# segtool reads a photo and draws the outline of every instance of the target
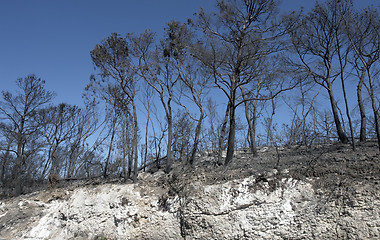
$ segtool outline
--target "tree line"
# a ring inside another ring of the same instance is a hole
[[[200,151],[208,150],[214,153],[217,165],[229,165],[233,160],[234,152],[237,147],[247,147],[254,158],[258,154],[257,145],[308,145],[328,142],[332,139],[355,146],[358,141],[363,142],[370,138],[376,138],[380,146],[379,121],[379,84],[380,20],[377,7],[372,6],[362,9],[354,9],[352,1],[328,0],[322,3],[317,2],[309,11],[296,11],[280,15],[278,2],[274,0],[218,0],[215,13],[207,13],[202,9],[184,24],[175,20],[168,23],[161,39],[155,33],[147,30],[140,34],[132,33],[123,34],[113,33],[94,47],[90,54],[96,71],[91,77],[84,93],[85,108],[63,103],[57,105],[51,104],[55,94],[45,89],[43,80],[32,74],[16,81],[19,91],[15,94],[3,90],[0,108],[0,181],[3,189],[12,189],[15,195],[21,194],[26,186],[46,179],[49,174],[57,174],[66,179],[119,176],[136,181],[139,170],[154,166],[170,173],[174,160],[193,166]],[[278,127],[275,117],[279,108],[286,108],[290,113],[290,120]],[[319,106],[324,93],[330,107]]]

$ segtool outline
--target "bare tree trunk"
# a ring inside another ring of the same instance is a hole
[[[257,102],[258,102],[256,99],[253,105],[254,110],[253,111],[253,116],[251,117],[249,113],[249,102],[247,101],[244,100],[246,100],[246,96],[243,88],[241,87],[242,96],[244,101],[245,110],[245,115],[248,125],[248,132],[249,144],[251,152],[254,157],[257,156],[257,148],[255,138],[256,133],[255,129],[256,117],[256,112]]]
[[[190,159],[189,160],[189,164],[192,165],[194,164],[195,157],[198,147],[200,135],[202,127],[202,122],[204,118],[204,111],[205,110],[201,109],[201,113],[199,118],[198,121],[196,128],[194,142]]]
[[[252,128],[250,130],[250,137],[251,135],[250,144],[251,151],[253,155],[253,156],[257,156],[258,153],[257,152],[256,134],[256,122],[257,120],[256,109],[255,109],[251,120],[251,124]]]
[[[147,112],[147,119],[145,129],[145,141],[144,158],[144,166],[143,170],[145,173],[147,161],[148,147],[148,133],[150,117],[150,107],[148,107]]]
[[[340,45],[338,35],[336,38],[337,42],[337,46],[339,62],[340,66],[340,73],[342,88],[345,104],[346,109],[346,113],[349,123],[350,130],[352,142],[353,151],[356,151],[355,144],[355,140],[352,123],[348,105],[347,96],[345,88],[344,75],[344,65],[340,49]],[[347,54],[346,52],[346,56],[347,58]]]
[[[133,155],[134,161],[134,169],[133,182],[135,183],[137,182],[138,170],[138,136],[137,132],[138,128],[137,116],[137,112],[136,107],[134,101],[131,102],[133,109],[133,119],[132,128],[133,132],[132,141],[132,145],[134,156]]]
[[[371,99],[372,107],[374,113],[375,125],[375,129],[377,137],[379,152],[380,150],[380,138],[379,121],[379,114],[378,109],[376,105],[376,102],[373,89],[373,82],[371,74],[368,68],[367,67],[367,71],[369,79],[369,94]]]
[[[366,70],[363,70],[361,75],[359,81],[357,88],[357,95],[358,103],[360,114],[361,123],[360,128],[360,137],[359,141],[361,142],[365,142],[366,140],[366,134],[367,122],[365,110],[362,95],[362,88],[364,81],[366,73]]]
[[[49,166],[51,163],[50,169],[50,173],[54,172],[53,171],[53,164],[52,159],[53,159],[52,155],[53,149],[52,145],[50,146],[49,147],[48,153],[47,156],[48,154],[48,159],[47,159],[42,172],[42,176],[46,175],[46,174],[48,171]]]
[[[127,174],[127,178],[130,179],[132,174],[133,158],[133,154],[132,150],[130,150],[127,152],[128,158],[128,163]]]
[[[14,165],[14,170],[12,175],[15,177],[14,182],[14,187],[15,185],[14,191],[14,195],[17,196],[21,195],[23,191],[22,177],[23,171],[23,166],[22,162],[24,161],[23,158],[24,156],[20,155],[22,156],[17,157],[15,167]]]
[[[23,138],[22,133],[24,130],[24,119],[22,119],[21,122],[20,127],[17,138],[17,149],[16,162],[14,168],[13,174],[12,174],[15,179],[15,183],[14,194],[15,196],[19,196],[23,191],[22,176],[24,165],[24,136]]]
[[[122,176],[124,179],[125,181],[127,178],[127,162],[125,161],[127,161],[126,157],[127,159],[127,154],[125,146],[124,148],[123,146],[122,151],[123,156],[121,160],[122,161],[121,165],[122,163]]]
[[[12,142],[10,138],[8,138],[7,146],[5,154],[2,160],[1,167],[0,180],[2,184],[4,184],[5,178],[6,167],[9,156],[11,144]]]
[[[222,153],[224,149],[224,142],[226,131],[228,120],[230,108],[230,103],[229,101],[226,110],[225,115],[222,126],[219,138],[218,145],[218,165],[222,165],[223,163],[222,157]]]
[[[131,178],[132,170],[133,166],[133,162],[134,150],[133,146],[131,142],[131,140],[128,136],[128,131],[126,128],[125,132],[126,131],[125,133],[127,141],[127,147],[128,145],[130,149],[128,151],[128,173],[127,177],[130,178]],[[129,114],[129,124],[130,122],[132,126],[133,125],[132,123],[132,116],[133,115]],[[132,127],[132,133],[133,131],[133,126]],[[128,121],[126,124],[128,125]]]
[[[230,97],[229,102],[230,100],[229,121],[230,125],[228,139],[227,152],[225,161],[225,165],[228,165],[231,161],[233,157],[235,144],[236,120],[235,122],[235,101],[236,87],[234,81],[232,81]]]
[[[251,152],[251,153],[254,157],[257,156],[257,147],[255,138],[256,132],[256,117],[254,114],[251,119],[246,119],[249,120],[248,125],[249,140],[249,144]]]
[[[274,99],[271,99],[272,110],[267,129],[267,145],[270,146],[271,146],[274,138],[273,137],[272,128],[273,122],[273,118],[275,114],[275,106]]]
[[[350,130],[352,143],[353,151],[356,151],[355,142],[355,138],[354,134],[353,129],[351,118],[349,111],[348,101],[347,100],[347,96],[345,88],[345,82],[344,84],[343,74],[341,77],[342,84],[342,88],[345,102],[346,109],[346,113],[349,123]]]
[[[209,139],[211,143],[211,149],[212,151],[216,151],[217,149],[217,144],[216,140],[217,138],[217,134],[215,133],[214,122],[215,107],[212,105],[212,101],[209,97],[207,104],[207,109],[209,113],[208,116],[209,120],[209,124],[210,128],[208,131]]]
[[[112,124],[112,131],[111,135],[110,144],[108,149],[108,153],[107,156],[104,170],[103,175],[104,178],[107,178],[107,173],[108,167],[110,160],[113,147],[113,145],[115,133],[116,124],[117,118],[116,113],[115,115]]]
[[[231,104],[230,115],[229,120],[230,126],[228,138],[227,152],[224,165],[228,165],[231,161],[233,157],[235,144],[235,133],[236,129],[235,114],[234,107],[233,105],[235,104]]]
[[[329,98],[333,114],[335,125],[336,127],[339,140],[343,143],[347,143],[348,141],[348,139],[346,135],[343,130],[339,117],[337,106],[333,92],[332,87],[330,80],[326,80],[328,93],[329,94]]]
[[[168,132],[167,152],[167,154],[166,171],[165,169],[166,173],[169,173],[171,171],[172,167],[172,137],[173,139],[172,132],[172,121],[171,108],[169,103],[168,105],[169,113],[167,114]]]

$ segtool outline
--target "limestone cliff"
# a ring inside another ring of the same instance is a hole
[[[260,153],[259,157],[253,158],[247,153],[242,152],[237,154],[233,164],[227,168],[213,165],[213,156],[200,156],[194,168],[178,165],[168,176],[161,171],[151,173],[140,173],[138,184],[129,183],[96,181],[79,182],[22,196],[0,201],[0,239],[380,239],[380,173],[379,154],[368,143],[355,152],[344,146],[323,147],[312,149],[283,149],[280,156],[269,150]],[[280,165],[274,170],[278,157],[280,157]]]

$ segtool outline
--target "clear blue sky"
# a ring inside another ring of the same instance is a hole
[[[193,13],[198,11],[201,6],[207,11],[211,11],[216,1],[212,0],[111,0],[107,1],[93,0],[1,0],[0,8],[0,90],[14,90],[16,79],[34,73],[39,77],[46,80],[48,90],[55,91],[57,95],[56,102],[67,102],[73,104],[82,104],[81,96],[90,76],[94,71],[90,56],[90,52],[96,44],[113,32],[124,34],[128,32],[141,32],[148,28],[161,34],[166,23],[173,19],[183,21],[191,17]],[[283,0],[281,10],[289,10],[298,9],[302,4],[307,8],[314,4],[314,0]],[[361,5],[380,4],[380,0],[354,0]]]
[[[113,32],[124,34],[128,32],[142,32],[147,28],[160,33],[166,23],[173,19],[184,20],[191,17],[193,13],[198,11],[201,5],[209,10],[213,5],[213,1],[191,0],[112,0],[108,1],[92,0],[63,0],[59,1],[45,0],[1,0],[0,8],[0,90],[10,90],[14,89],[16,79],[34,73],[46,81],[47,89],[57,92],[57,101],[81,104],[81,95],[85,86],[89,81],[90,74],[94,73],[90,52],[96,44]]]

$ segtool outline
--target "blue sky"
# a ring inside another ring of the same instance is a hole
[[[166,0],[162,1],[152,0],[113,0],[109,1],[89,0],[67,0],[63,1],[31,0],[0,1],[0,74],[1,90],[13,90],[15,79],[33,73],[45,80],[47,89],[57,92],[57,100],[75,104],[81,104],[81,95],[85,86],[88,82],[90,74],[94,73],[93,67],[90,56],[90,52],[96,44],[113,32],[117,32],[123,35],[128,32],[142,32],[147,28],[158,32],[172,19],[185,20],[198,11],[201,5],[208,9],[212,7],[212,1],[192,0]]]
[[[90,56],[90,52],[96,44],[113,32],[124,34],[130,32],[142,32],[147,28],[161,34],[166,23],[173,19],[183,21],[191,17],[193,13],[198,11],[201,6],[208,11],[212,10],[215,3],[213,0],[111,0],[107,1],[89,0],[1,0],[0,8],[0,90],[14,90],[16,79],[33,73],[45,80],[47,89],[57,93],[56,102],[65,102],[73,104],[82,104],[81,96],[91,74],[95,73]],[[314,4],[314,0],[283,0],[281,10],[290,10],[297,9],[302,5],[308,8]],[[355,0],[361,5],[380,4],[380,0]]]

